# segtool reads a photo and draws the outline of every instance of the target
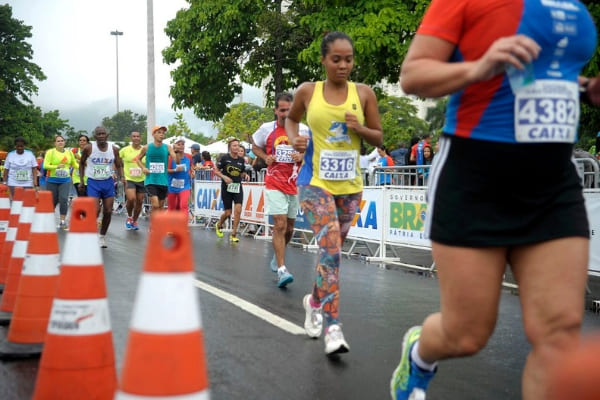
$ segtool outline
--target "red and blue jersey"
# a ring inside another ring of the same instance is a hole
[[[531,37],[543,48],[533,64],[534,80],[545,83],[544,91],[552,91],[552,81],[562,82],[564,86],[560,90],[571,89],[576,83],[580,71],[594,53],[596,46],[596,30],[592,19],[584,5],[575,0],[433,0],[417,32],[419,34],[434,36],[452,43],[456,46],[450,62],[473,61],[479,59],[498,38],[521,34]],[[510,143],[529,140],[517,140],[519,129],[525,135],[536,132],[552,136],[551,130],[560,125],[563,118],[576,127],[579,116],[578,99],[555,97],[531,94],[523,99],[517,98],[511,89],[505,72],[485,81],[475,83],[451,95],[447,108],[444,132],[462,137]],[[543,141],[538,137],[530,140]]]

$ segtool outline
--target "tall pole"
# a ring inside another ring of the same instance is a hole
[[[115,36],[116,40],[116,111],[118,114],[119,110],[119,71],[118,50],[118,37],[123,35],[123,31],[114,30],[116,31],[111,31],[110,34]]]
[[[152,129],[155,124],[156,119],[155,112],[155,71],[154,48],[153,21],[153,0],[147,0],[147,143],[151,143],[153,139],[152,136]]]

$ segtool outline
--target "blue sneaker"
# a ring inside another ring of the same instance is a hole
[[[132,230],[133,228],[133,219],[129,217],[128,217],[125,224],[125,229],[128,230]]]
[[[280,271],[279,270],[277,271],[278,275],[278,282],[277,286],[280,288],[284,288],[287,285],[293,282],[293,275],[288,272],[287,269],[284,269]]]
[[[430,380],[434,376],[435,372],[425,371],[418,367],[415,363],[410,360],[410,353],[415,342],[419,339],[421,331],[421,326],[416,326],[409,329],[403,338],[402,353],[401,360],[393,374],[390,382],[391,396],[393,400],[425,400],[425,393]]]
[[[269,265],[272,272],[276,273],[278,269],[278,265],[275,254],[274,254],[272,259],[271,260]]]

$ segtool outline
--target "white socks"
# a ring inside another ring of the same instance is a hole
[[[423,370],[433,372],[437,366],[437,361],[431,364],[430,364],[426,362],[421,359],[418,353],[419,341],[417,341],[413,346],[411,352],[410,357],[412,360],[417,366]]]

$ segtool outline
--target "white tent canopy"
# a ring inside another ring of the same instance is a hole
[[[209,145],[204,145],[201,147],[201,151],[207,151],[211,154],[220,154],[228,152],[228,146],[227,141],[221,140],[213,143]],[[250,143],[244,141],[240,141],[240,144],[243,145],[246,150],[250,149],[251,147]]]
[[[184,137],[185,142],[184,151],[186,153],[190,153],[191,155],[191,145],[196,144],[200,145],[200,151],[203,151],[205,146],[204,146],[197,142],[193,140],[186,137]],[[170,145],[172,145],[174,141],[179,136],[173,136],[175,137],[170,137],[165,139],[164,142]]]

